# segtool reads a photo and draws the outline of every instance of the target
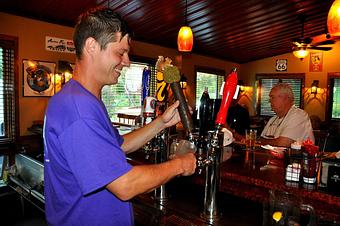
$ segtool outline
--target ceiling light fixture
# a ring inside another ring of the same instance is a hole
[[[188,26],[187,25],[187,0],[186,0],[185,5],[185,22],[184,26],[181,27],[178,34],[177,42],[178,46],[178,50],[181,52],[189,52],[192,50],[193,44],[193,33],[190,27]]]
[[[328,30],[331,36],[336,36],[340,37],[340,0],[335,0],[332,5],[329,11],[327,20],[327,24]]]
[[[293,52],[294,56],[298,58],[302,61],[309,53],[309,51],[305,48],[307,47],[299,47],[295,48]]]

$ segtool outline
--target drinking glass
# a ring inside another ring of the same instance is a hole
[[[306,213],[308,212],[309,219],[308,221],[308,225],[316,226],[316,218],[314,209],[311,205],[303,203],[302,199],[298,196],[294,194],[284,191],[274,189],[269,191],[269,210],[268,219],[266,219],[266,225],[277,226],[277,225],[284,226],[301,226],[300,222],[301,212]]]
[[[246,132],[246,149],[249,150],[255,150],[255,144],[257,135],[257,131],[253,129],[247,129]]]
[[[306,183],[314,183],[316,182],[317,172],[318,170],[316,158],[313,156],[308,156],[308,154],[307,153],[303,153],[302,169],[302,173],[303,181]]]

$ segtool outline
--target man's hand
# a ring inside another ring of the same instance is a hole
[[[174,156],[174,160],[177,159],[181,161],[181,167],[183,172],[180,174],[183,176],[187,176],[191,175],[195,173],[196,165],[196,158],[193,152],[189,152],[185,154],[176,155]]]
[[[283,147],[289,147],[292,145],[290,144],[294,142],[295,141],[291,139],[286,137],[280,136],[281,137],[270,139],[268,139],[261,137],[260,142],[262,145],[270,144],[268,145]]]
[[[163,122],[165,127],[169,127],[174,125],[181,121],[180,116],[178,112],[179,101],[177,100],[174,104],[170,105],[162,115],[160,116]]]
[[[163,123],[166,128],[174,125],[181,121],[180,115],[179,115],[178,111],[179,101],[177,100],[174,104],[170,105],[166,110],[163,115],[161,115]],[[188,106],[191,115],[193,112],[191,106]]]

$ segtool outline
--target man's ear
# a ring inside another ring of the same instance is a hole
[[[97,50],[99,48],[99,44],[98,43],[94,38],[90,37],[86,39],[84,46],[84,53],[89,54],[87,55],[93,56],[93,55]]]

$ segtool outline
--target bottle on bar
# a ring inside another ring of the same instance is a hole
[[[199,134],[200,138],[201,138],[207,135],[208,128],[210,115],[211,115],[210,97],[209,96],[208,89],[206,86],[205,89],[200,99],[199,116]]]

